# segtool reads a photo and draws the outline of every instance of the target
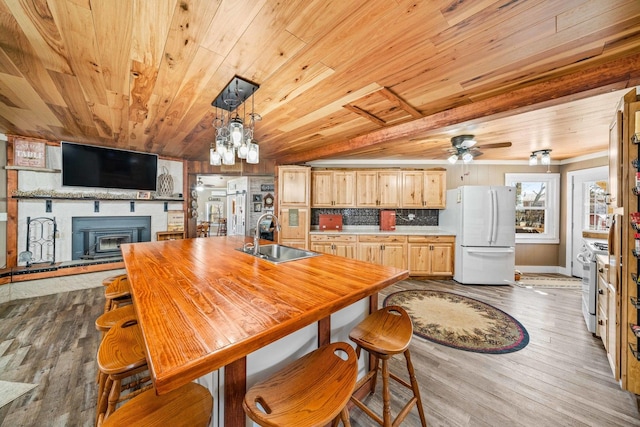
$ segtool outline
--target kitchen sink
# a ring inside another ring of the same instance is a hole
[[[258,254],[253,254],[253,247],[241,248],[236,249],[250,255],[255,256],[275,264],[303,259],[317,256],[322,254],[319,253],[301,249],[291,247],[277,244],[269,244],[265,245],[260,245]]]

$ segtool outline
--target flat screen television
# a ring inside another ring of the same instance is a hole
[[[66,142],[61,142],[62,156],[62,186],[68,186],[89,187],[94,188],[111,188],[148,191],[156,191],[158,155],[152,154]]]

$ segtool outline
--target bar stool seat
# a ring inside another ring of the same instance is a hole
[[[132,398],[151,387],[150,379],[148,375],[135,379],[137,375],[143,373],[148,370],[146,358],[144,341],[135,317],[131,318],[124,318],[112,327],[104,336],[97,353],[97,362],[99,370],[98,402],[97,407],[97,419],[102,417],[106,420],[116,409],[116,405],[124,400]],[[132,379],[127,383],[123,385],[123,379]],[[122,396],[122,391],[129,391],[126,395]]]
[[[345,426],[350,426],[348,410],[346,406],[353,391],[357,376],[357,359],[353,348],[347,343],[339,342],[323,346],[295,361],[263,381],[250,388],[246,394],[243,403],[243,410],[253,421],[261,426],[294,426],[298,427],[321,426],[333,421],[336,426],[339,418]]]
[[[100,331],[105,332],[109,331],[112,327],[120,321],[126,318],[131,318],[135,319],[136,315],[133,304],[129,304],[106,312],[101,315],[96,319],[95,324],[97,330]]]
[[[390,426],[395,426],[402,422],[414,405],[417,406],[422,426],[426,427],[426,422],[418,385],[411,360],[409,347],[413,334],[413,326],[410,318],[406,311],[400,306],[388,306],[373,313],[353,328],[348,336],[357,346],[356,351],[358,359],[362,348],[375,358],[375,367],[368,372],[358,383],[355,388],[357,390],[368,381],[372,381],[371,394],[375,393],[377,373],[380,369],[379,362],[382,361],[383,409],[383,418],[376,414],[361,401],[354,396],[351,397],[352,402],[379,424],[385,427]],[[389,378],[413,391],[413,396],[400,411],[395,420],[391,420],[390,401]],[[388,361],[393,355],[404,353],[410,381],[409,383],[389,371]]]
[[[104,311],[105,313],[115,308],[131,303],[131,290],[127,275],[123,275],[115,280],[105,288],[105,304]]]
[[[104,279],[103,278],[102,284],[104,287],[108,286],[116,280],[118,280],[124,277],[128,277],[126,273],[122,274],[121,274],[108,277]]]
[[[209,391],[204,387],[192,382],[171,392],[158,396],[153,389],[144,392],[124,404],[101,424],[99,420],[98,426],[106,427],[135,426],[175,426],[204,427],[209,424],[213,406],[213,399]]]

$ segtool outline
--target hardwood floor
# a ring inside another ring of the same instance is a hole
[[[521,351],[503,355],[487,355],[456,350],[414,337],[411,348],[429,426],[640,426],[635,396],[620,389],[610,370],[601,341],[587,332],[580,310],[580,291],[576,289],[530,289],[507,286],[497,287],[462,286],[450,281],[409,281],[386,288],[379,301],[390,293],[407,288],[440,289],[468,296],[496,306],[518,319],[530,334],[530,344]],[[36,388],[0,409],[0,426],[92,426],[95,408],[95,358],[99,337],[93,322],[103,309],[103,287],[88,289],[0,304],[0,380],[39,384]],[[355,407],[351,412],[352,426],[371,426],[375,424]],[[392,383],[392,412],[396,413],[407,393]],[[403,376],[406,371],[402,357],[392,360],[392,370]],[[403,425],[419,426],[417,411],[413,409]],[[368,399],[372,406],[379,409],[381,401],[379,392]]]

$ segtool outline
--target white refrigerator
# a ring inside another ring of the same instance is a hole
[[[462,186],[457,189],[447,191],[446,208],[439,213],[439,227],[455,232],[456,238],[454,280],[462,284],[489,285],[506,285],[513,282],[515,267],[515,187],[497,186]]]

